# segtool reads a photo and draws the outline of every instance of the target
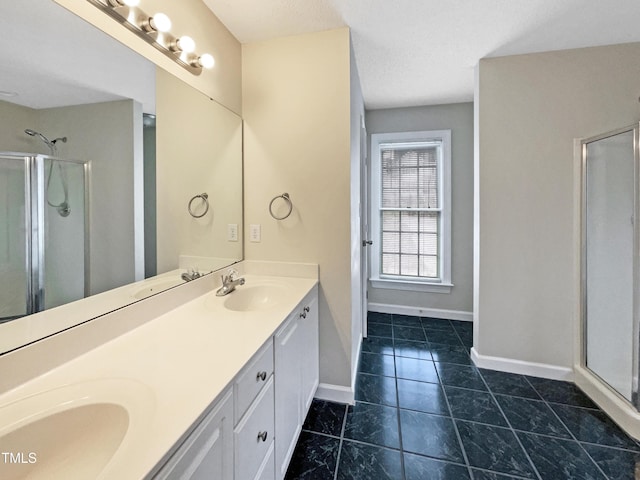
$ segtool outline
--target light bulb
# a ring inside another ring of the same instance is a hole
[[[154,30],[161,32],[168,32],[171,28],[171,21],[167,15],[163,13],[156,13],[149,21],[149,26]]]
[[[213,56],[207,53],[204,54],[197,58],[197,62],[199,66],[209,69],[212,69],[215,64],[215,60]]]
[[[176,43],[179,50],[186,53],[190,53],[194,51],[195,51],[195,43],[193,39],[191,37],[187,36],[183,36],[178,39]]]

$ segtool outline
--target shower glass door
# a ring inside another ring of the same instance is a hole
[[[27,289],[29,273],[27,266],[27,231],[25,213],[27,209],[26,200],[28,160],[24,157],[16,157],[4,155],[0,155],[0,304],[0,323],[27,315]]]
[[[637,251],[635,230],[637,157],[636,150],[637,129],[631,127],[582,141],[583,169],[583,252],[582,256],[584,333],[585,337],[586,366],[630,402],[635,401],[634,394],[637,390],[637,343],[636,339],[634,291]]]
[[[88,188],[88,167],[86,163],[63,160],[42,155],[4,153],[0,152],[0,323],[51,308],[88,296],[89,283]]]
[[[48,309],[83,298],[87,294],[88,282],[85,273],[88,266],[88,244],[86,235],[85,188],[85,164],[42,157],[44,198],[43,205],[44,229],[44,308]]]

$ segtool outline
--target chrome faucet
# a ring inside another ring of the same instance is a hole
[[[196,279],[202,276],[202,274],[196,270],[192,269],[187,272],[182,273],[181,278],[186,282],[188,282]]]
[[[216,296],[224,296],[234,291],[237,285],[245,285],[245,279],[241,277],[238,277],[239,273],[234,269],[232,268],[228,270],[227,275],[222,275],[222,285],[216,292]]]

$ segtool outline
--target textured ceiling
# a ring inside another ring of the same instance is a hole
[[[472,101],[473,96],[473,70],[480,58],[487,57],[640,41],[640,0],[617,0],[613,2],[597,0],[292,0],[203,0],[242,44],[279,37],[323,30],[346,26],[350,27],[366,105],[369,109]]]

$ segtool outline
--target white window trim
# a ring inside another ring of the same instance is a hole
[[[372,248],[371,255],[371,266],[370,279],[372,287],[400,290],[439,293],[450,293],[453,286],[451,282],[451,130],[438,130],[434,131],[407,132],[371,134],[371,198],[370,207]],[[442,254],[440,258],[440,265],[441,278],[437,280],[407,277],[406,279],[386,278],[380,275],[381,241],[380,211],[381,203],[381,164],[380,145],[388,143],[413,142],[424,142],[431,139],[442,139],[443,144],[442,159],[442,182],[441,186],[442,198],[442,205],[440,247]]]

